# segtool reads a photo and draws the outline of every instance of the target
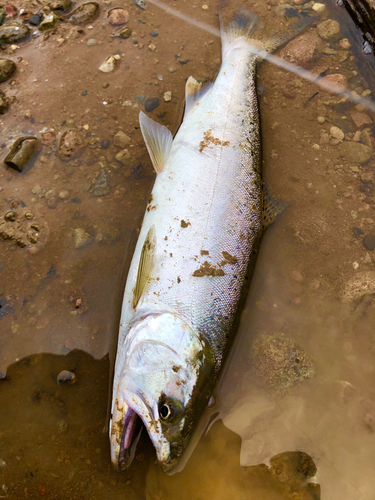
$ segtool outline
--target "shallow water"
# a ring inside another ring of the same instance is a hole
[[[210,430],[201,438],[182,472],[167,477],[155,463],[153,448],[144,435],[130,469],[119,474],[110,468],[108,436],[105,427],[111,367],[125,277],[154,178],[153,170],[138,126],[138,112],[144,109],[138,96],[159,97],[160,105],[149,116],[177,131],[182,116],[185,80],[191,75],[200,80],[212,80],[220,67],[220,40],[150,4],[144,12],[127,1],[133,35],[127,40],[110,37],[116,29],[106,21],[106,12],[116,4],[102,3],[99,18],[82,28],[62,22],[55,33],[18,43],[18,49],[5,49],[5,55],[19,64],[15,76],[0,86],[12,100],[8,113],[1,116],[0,131],[4,156],[16,137],[54,128],[58,140],[42,147],[33,165],[22,174],[5,167],[0,168],[0,215],[15,211],[17,228],[13,240],[0,241],[0,371],[8,376],[0,381],[0,497],[11,499],[47,497],[53,499],[229,499],[374,499],[375,485],[372,472],[374,460],[374,306],[372,294],[353,301],[343,301],[347,284],[355,274],[374,270],[373,253],[362,245],[363,236],[375,232],[373,158],[362,165],[344,155],[328,134],[333,124],[345,131],[347,143],[358,129],[349,114],[354,105],[266,62],[260,68],[264,176],[274,196],[288,202],[288,208],[265,233],[250,290],[230,357],[216,393],[217,405],[205,413],[200,433],[212,419]],[[371,86],[371,57],[362,55],[359,37],[343,11],[332,2],[326,16],[340,20],[343,35],[353,44],[348,51],[322,41],[321,54],[308,68],[315,73],[341,73],[349,79],[349,89],[361,93]],[[165,2],[188,15],[217,27],[216,2]],[[86,144],[78,158],[63,162],[56,153],[59,137],[67,129],[77,130]],[[267,22],[280,23],[277,1],[247,3]],[[120,150],[112,139],[119,129],[130,137],[129,159],[123,165],[114,158]],[[33,222],[39,226],[39,241],[21,248],[18,243]],[[97,71],[106,56],[120,54],[118,66],[112,74]],[[57,384],[56,378],[62,369],[76,373],[76,384]],[[104,191],[97,190],[99,172],[105,173]],[[371,148],[373,127],[365,126]],[[163,94],[172,91],[172,101],[164,102]],[[88,39],[96,39],[97,45],[87,46]]]

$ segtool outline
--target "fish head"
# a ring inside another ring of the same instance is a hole
[[[122,367],[114,382],[117,388],[113,406],[110,428],[111,448],[111,458],[115,466],[125,468],[130,464],[135,452],[134,446],[137,422],[144,425],[155,448],[158,461],[165,471],[169,471],[176,465],[190,438],[195,426],[207,403],[212,392],[214,375],[214,361],[210,347],[201,336],[177,315],[168,313],[146,315],[129,329],[127,346],[123,355]]]

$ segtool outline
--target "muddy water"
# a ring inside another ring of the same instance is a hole
[[[0,241],[0,370],[5,377],[0,382],[0,496],[4,498],[99,499],[276,499],[374,499],[374,388],[373,295],[350,300],[358,287],[350,287],[350,280],[360,273],[373,271],[373,252],[363,246],[363,237],[375,231],[373,158],[360,165],[358,152],[352,158],[330,134],[330,127],[337,126],[346,134],[344,142],[353,145],[358,128],[366,129],[359,139],[372,148],[373,124],[357,126],[351,117],[354,105],[320,90],[317,86],[265,63],[259,70],[264,93],[261,102],[264,176],[273,194],[289,203],[287,211],[266,231],[235,344],[216,394],[217,405],[205,415],[199,432],[203,434],[182,472],[168,477],[156,466],[151,444],[142,438],[133,464],[126,472],[112,472],[109,462],[109,445],[105,427],[111,363],[125,278],[154,175],[137,123],[143,99],[159,98],[159,106],[148,115],[176,131],[182,115],[185,80],[191,75],[203,80],[213,79],[220,65],[220,40],[149,4],[144,12],[129,1],[125,4],[133,34],[126,40],[111,35],[118,30],[106,21],[106,12],[116,4],[101,3],[99,17],[82,27],[61,22],[56,30],[4,49],[2,55],[18,63],[15,75],[0,86],[10,101],[10,110],[0,117],[2,160],[17,137],[53,130],[57,140],[41,147],[32,165],[21,174],[3,166],[0,171],[0,216],[14,211],[16,220],[7,222],[7,240]],[[322,42],[315,60],[308,65],[311,72],[344,75],[359,95],[371,87],[371,66],[361,53],[360,42],[352,26],[346,25],[344,13],[331,2],[323,16],[340,20],[342,36],[350,38],[351,48],[342,50],[336,42]],[[168,2],[169,6],[216,27],[216,2]],[[67,130],[74,130],[82,146],[69,161],[58,155],[59,139]],[[277,1],[247,3],[267,22],[280,23]],[[115,159],[120,150],[114,137],[121,130],[130,138],[124,163]],[[98,68],[109,55],[120,55],[115,71],[102,74]],[[56,378],[63,369],[76,373],[76,384],[57,384]],[[32,224],[37,224],[37,241],[27,238]],[[170,90],[171,102],[162,98]],[[307,30],[316,36],[316,25]],[[202,432],[211,420],[208,433]]]

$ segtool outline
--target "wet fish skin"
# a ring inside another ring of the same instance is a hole
[[[251,53],[244,38],[231,39],[228,35],[223,41],[223,62],[215,83],[198,101],[187,114],[171,146],[167,161],[157,176],[128,275],[123,304],[114,379],[111,430],[111,451],[113,464],[118,464],[123,422],[129,412],[136,412],[142,419],[156,450],[158,460],[165,470],[173,468],[184,450],[196,423],[209,399],[232,338],[238,305],[246,281],[249,264],[254,258],[262,231],[262,192],[261,185],[259,115],[255,81],[257,56]],[[147,270],[144,288],[139,287],[140,263]],[[170,404],[174,414],[173,419],[163,420],[163,413],[168,414],[165,404]],[[145,127],[152,127],[145,116],[140,118]],[[133,296],[141,291],[140,299],[135,301]]]

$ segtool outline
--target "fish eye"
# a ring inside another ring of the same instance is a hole
[[[159,410],[159,413],[160,415],[163,420],[168,420],[172,418],[174,414],[174,410],[171,404],[169,403],[166,403],[162,404]]]
[[[181,404],[176,400],[165,399],[160,402],[158,410],[159,410],[159,414],[161,421],[165,423],[174,425],[177,421],[181,415],[182,409]]]

